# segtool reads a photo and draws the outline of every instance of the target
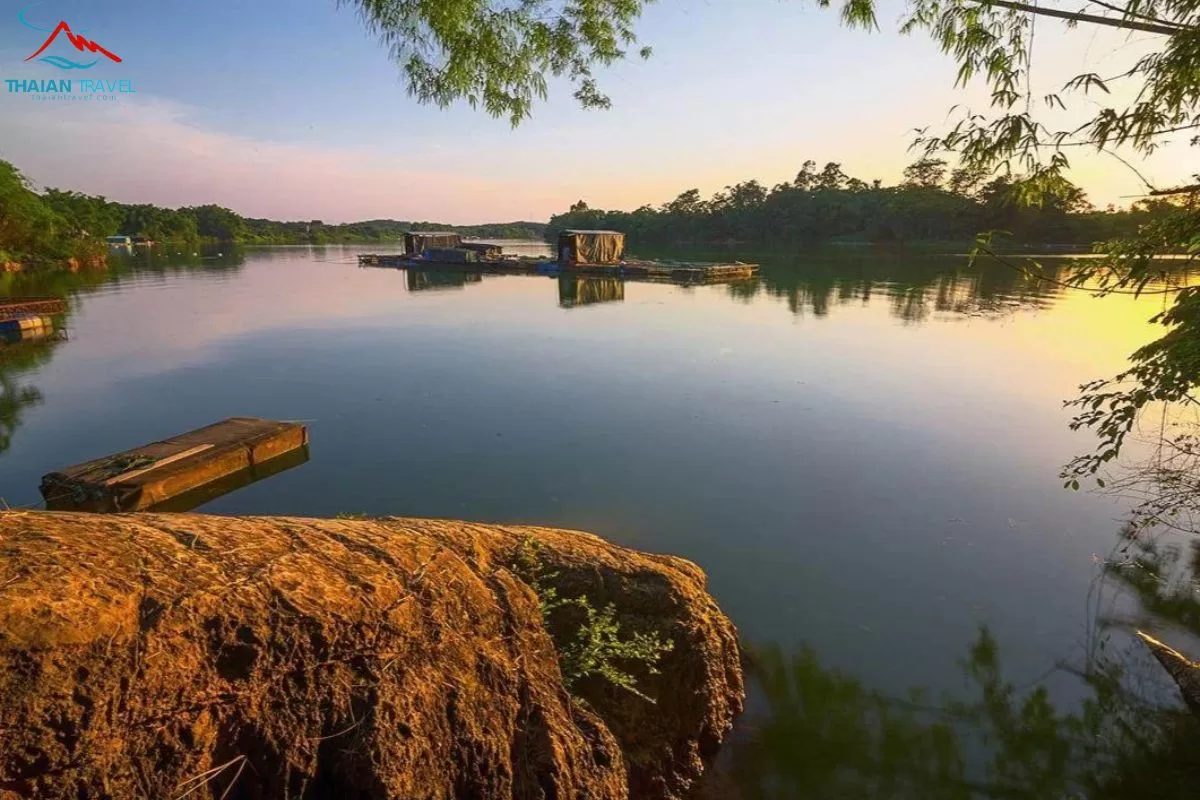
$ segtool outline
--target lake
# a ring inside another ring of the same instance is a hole
[[[1146,322],[1162,299],[1097,298],[1027,279],[1001,264],[968,270],[963,257],[880,254],[866,248],[765,258],[761,280],[732,286],[692,287],[532,276],[476,276],[358,267],[354,255],[377,247],[253,248],[221,255],[138,255],[102,274],[0,277],[0,294],[72,294],[66,340],[46,343],[0,365],[8,400],[1,418],[0,495],[11,506],[37,506],[39,479],[50,471],[238,415],[307,421],[312,435],[308,463],[218,499],[201,509],[213,514],[398,515],[528,523],[589,530],[621,544],[688,557],[706,569],[712,591],[749,646],[810,647],[822,662],[887,693],[919,685],[938,691],[962,685],[960,661],[983,624],[992,631],[1007,675],[1020,685],[1039,681],[1059,661],[1081,657],[1093,619],[1097,562],[1113,549],[1125,508],[1113,498],[1062,489],[1058,468],[1094,443],[1089,434],[1069,432],[1063,403],[1085,380],[1112,375],[1156,330]],[[1050,678],[1051,691],[1068,704],[1079,698],[1067,681]]]

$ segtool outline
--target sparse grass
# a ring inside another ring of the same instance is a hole
[[[343,512],[336,515],[334,519],[343,520],[367,520],[372,518],[367,514],[361,513]]]
[[[674,643],[661,639],[657,634],[625,633],[616,617],[616,608],[610,603],[598,611],[586,595],[568,598],[561,595],[553,582],[558,573],[548,572],[541,556],[539,543],[530,537],[522,542],[513,560],[513,571],[537,593],[544,625],[553,633],[552,619],[574,608],[576,617],[582,615],[572,637],[555,637],[561,672],[567,688],[574,691],[580,680],[590,676],[598,676],[652,703],[656,701],[638,688],[635,676],[623,668],[623,664],[640,663],[649,674],[659,674],[657,666],[663,655],[672,649]]]

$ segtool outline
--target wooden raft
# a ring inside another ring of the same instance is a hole
[[[308,445],[242,470],[145,508],[144,511],[156,513],[179,513],[188,512],[228,494],[250,485],[270,478],[289,470],[307,463],[310,457]]]
[[[0,298],[0,320],[10,320],[29,315],[52,315],[66,313],[66,303],[63,299],[54,297],[28,297],[26,298]]]
[[[235,417],[182,435],[74,466],[44,476],[40,488],[48,509],[101,512],[124,512],[146,510],[178,496],[306,446],[308,442],[308,431],[302,424],[243,417]]]
[[[759,272],[759,264],[736,262],[729,263],[665,262],[631,260],[619,265],[597,264],[574,264],[564,268],[555,261],[542,258],[505,258],[466,263],[446,262],[411,258],[405,255],[360,254],[358,258],[360,266],[372,266],[429,271],[450,270],[492,274],[572,273],[585,275],[620,278],[624,280],[673,283],[686,285],[728,283],[755,278]]]
[[[756,277],[759,271],[759,264],[738,262],[728,263],[678,262],[664,262],[637,260],[628,260],[618,267],[607,265],[580,264],[564,270],[596,275],[617,274],[626,279],[677,283],[682,284],[708,284],[733,282]]]

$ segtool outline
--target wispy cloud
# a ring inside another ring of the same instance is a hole
[[[82,102],[38,101],[26,95],[0,94],[0,156],[16,164],[34,183],[105,195],[124,202],[146,202],[169,206],[218,203],[250,216],[338,221],[384,217],[434,219],[455,222],[514,219],[545,210],[552,200],[543,193],[518,193],[506,182],[428,166],[431,162],[452,165],[451,160],[418,150],[387,153],[255,140],[206,129],[194,122],[192,108],[150,97],[123,97],[115,102]]]

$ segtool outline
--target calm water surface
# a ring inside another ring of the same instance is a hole
[[[982,623],[991,627],[1012,679],[1031,681],[1082,647],[1096,559],[1111,551],[1124,509],[1109,498],[1061,490],[1057,469],[1092,440],[1069,431],[1062,403],[1085,380],[1113,373],[1136,346],[1149,340],[1155,303],[1072,294],[1024,282],[1003,267],[965,272],[961,258],[888,256],[857,251],[769,260],[762,281],[731,287],[697,287],[530,277],[459,276],[357,267],[354,248],[262,248],[207,258],[169,257],[116,266],[109,275],[39,280],[9,276],[5,294],[72,291],[68,338],[8,362],[5,389],[28,399],[6,415],[8,448],[0,456],[0,494],[11,506],[36,505],[42,473],[241,414],[308,421],[313,445],[309,463],[205,505],[210,513],[322,515],[356,512],[543,524],[589,530],[622,544],[689,557],[707,570],[712,590],[749,644],[810,645],[822,660],[888,692],[919,684],[938,689],[962,683],[957,664]]]

